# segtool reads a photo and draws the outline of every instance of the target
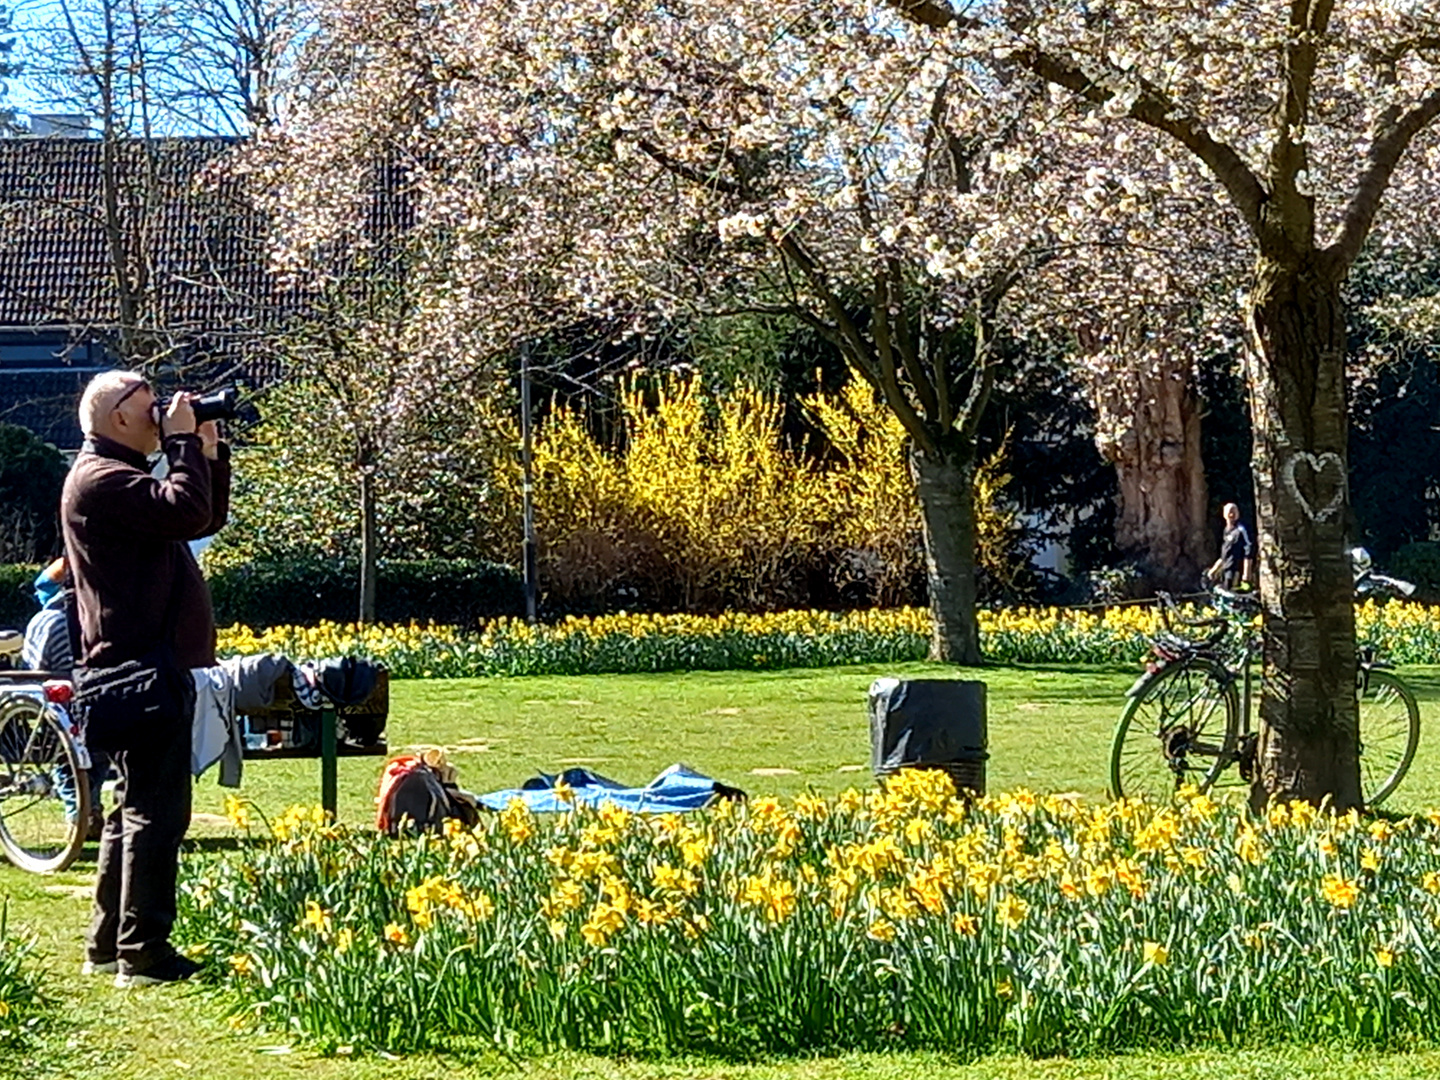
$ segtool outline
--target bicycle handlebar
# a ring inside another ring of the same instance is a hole
[[[1170,618],[1172,612],[1178,612],[1178,606],[1169,592],[1157,591],[1157,595],[1162,622],[1166,629],[1173,632],[1173,628]],[[1224,626],[1228,625],[1226,620],[1219,616],[1214,616],[1199,618],[1177,617],[1179,622],[1183,626],[1200,628]]]
[[[1230,623],[1225,617],[1215,616],[1203,618],[1178,618],[1179,623],[1184,627],[1213,630],[1204,640],[1199,643],[1200,647],[1211,647],[1219,643],[1229,631]],[[1156,591],[1162,623],[1168,633],[1175,634],[1175,628],[1171,621],[1171,613],[1179,611],[1172,595],[1163,591]]]

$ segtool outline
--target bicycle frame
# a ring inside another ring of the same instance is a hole
[[[1185,741],[1181,750],[1186,754],[1198,754],[1218,761],[1220,772],[1238,763],[1244,776],[1248,762],[1253,769],[1257,730],[1253,714],[1263,675],[1253,667],[1264,646],[1251,624],[1257,606],[1253,597],[1216,589],[1211,602],[1216,615],[1200,618],[1178,618],[1183,627],[1210,631],[1202,640],[1178,633],[1170,618],[1179,611],[1170,595],[1160,594],[1160,614],[1166,632],[1151,639],[1159,665],[1149,665],[1146,674],[1136,681],[1126,696],[1143,696],[1159,672],[1174,665],[1207,664],[1212,677],[1230,694],[1238,694],[1233,732],[1219,745],[1212,741]],[[1372,684],[1372,674],[1391,667],[1377,658],[1373,648],[1362,647],[1357,654],[1357,691],[1363,698]],[[1408,766],[1415,739],[1414,733],[1399,774]]]
[[[1261,646],[1249,624],[1253,613],[1244,609],[1254,600],[1216,589],[1211,603],[1218,614],[1210,618],[1181,620],[1185,626],[1210,629],[1210,635],[1201,641],[1185,640],[1170,643],[1179,645],[1174,662],[1185,663],[1196,657],[1203,657],[1215,663],[1230,686],[1240,686],[1239,716],[1233,745],[1194,744],[1187,749],[1218,759],[1224,769],[1242,761],[1253,741],[1252,711],[1258,683],[1252,666]],[[1159,593],[1161,620],[1168,634],[1177,633],[1169,618],[1178,607],[1169,594]],[[1241,635],[1238,655],[1232,660],[1221,646],[1234,633]],[[1142,692],[1149,673],[1132,688],[1131,693]]]

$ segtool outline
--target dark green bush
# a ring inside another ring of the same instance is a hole
[[[295,559],[275,562],[259,561],[218,569],[209,579],[218,624],[239,623],[254,627],[294,624],[310,626],[322,620],[353,622],[358,613],[359,577],[357,562],[346,559]],[[470,625],[479,619],[523,613],[523,591],[520,576],[510,567],[478,560],[436,560],[381,560],[377,584],[377,621],[384,622],[432,621],[443,624]]]
[[[32,583],[40,568],[37,564],[0,564],[0,629],[23,629],[38,608],[34,598]]]
[[[1414,599],[1430,602],[1440,601],[1440,543],[1430,541],[1406,543],[1388,561],[1388,565],[1378,566],[1383,572],[1413,583],[1419,587]]]
[[[27,429],[13,424],[0,423],[0,562],[49,560],[59,553],[58,516],[60,497],[67,471],[66,463],[58,450]]]

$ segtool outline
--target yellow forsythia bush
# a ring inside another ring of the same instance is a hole
[[[669,380],[650,392],[633,386],[621,396],[623,438],[613,448],[597,444],[581,414],[559,409],[541,429],[535,448],[537,521],[547,590],[566,606],[615,597],[617,589],[630,588],[641,603],[663,601],[685,611],[736,607],[767,611],[808,601],[806,574],[820,570],[838,591],[857,584],[859,595],[881,606],[902,603],[910,597],[922,564],[921,523],[903,428],[866,385],[854,381],[833,396],[817,392],[802,403],[832,453],[819,462],[784,442],[780,402],[762,391],[743,387],[718,400],[707,400],[697,381]],[[976,481],[980,565],[1001,582],[1013,577],[1015,514],[1000,494],[1006,480],[997,461],[983,462]]]

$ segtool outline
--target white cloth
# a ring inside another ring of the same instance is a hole
[[[293,689],[296,697],[305,708],[312,710],[322,710],[327,703],[325,696],[320,686],[314,661],[294,665],[292,680]]]
[[[191,669],[196,695],[192,734],[191,759],[192,774],[197,777],[218,761],[222,762],[219,781],[222,786],[238,787],[240,783],[243,743],[234,707],[235,683],[226,668],[217,667]]]

